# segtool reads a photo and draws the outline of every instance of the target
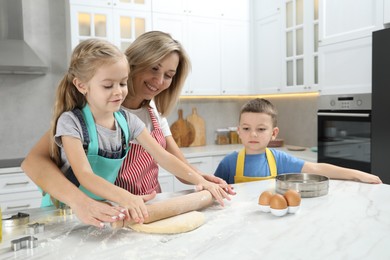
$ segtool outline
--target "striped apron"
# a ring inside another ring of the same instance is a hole
[[[139,144],[132,143],[131,148],[122,165],[115,183],[116,185],[125,189],[135,195],[143,195],[152,193],[154,191],[160,194],[161,188],[158,179],[159,168],[157,163],[147,151]],[[153,112],[152,108],[148,107],[149,112],[153,127],[153,129],[150,134],[166,150],[166,140],[158,122]]]

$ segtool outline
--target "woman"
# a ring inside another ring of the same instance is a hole
[[[135,114],[145,123],[151,134],[166,150],[188,164],[182,153],[171,135],[168,123],[164,117],[170,112],[175,105],[179,97],[190,68],[189,58],[180,43],[172,39],[170,35],[162,32],[152,31],[139,36],[125,52],[130,66],[130,73],[128,83],[129,93],[122,106]],[[50,134],[46,133],[30,152],[22,164],[22,168],[31,179],[40,187],[52,196],[70,206],[81,221],[87,224],[101,226],[102,222],[112,222],[122,215],[123,209],[95,201],[86,196],[64,177],[57,165],[51,159],[49,148]],[[143,195],[144,202],[155,197],[153,191],[161,192],[158,180],[158,166],[147,152],[135,142],[134,142],[115,183],[119,186],[136,195]],[[203,174],[204,179],[223,185],[229,194],[234,194],[231,187],[222,180],[211,175]],[[51,184],[59,183],[55,186]]]

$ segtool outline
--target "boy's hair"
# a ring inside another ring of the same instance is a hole
[[[56,96],[51,124],[51,137],[55,136],[57,121],[61,114],[66,111],[70,111],[76,108],[82,109],[86,104],[87,102],[84,96],[78,90],[73,83],[74,78],[77,78],[81,81],[86,83],[94,76],[96,72],[101,66],[113,64],[121,60],[126,60],[125,55],[114,45],[105,40],[97,39],[88,39],[78,44],[73,51],[68,70],[59,84],[57,89]],[[50,140],[51,144],[51,155],[54,161],[59,165],[60,161],[59,149],[55,143],[54,144],[54,138]]]
[[[272,117],[273,128],[277,126],[277,111],[276,109],[271,102],[265,99],[261,98],[257,98],[249,101],[243,105],[240,111],[240,115],[239,120],[241,119],[241,115],[248,112],[255,113],[264,113]]]
[[[175,106],[180,95],[186,79],[191,68],[190,60],[182,45],[168,34],[160,31],[150,31],[141,35],[129,46],[125,52],[129,63],[131,72],[130,73],[128,82],[129,96],[135,96],[134,89],[132,80],[136,74],[148,69],[157,64],[168,55],[174,52],[178,54],[179,58],[178,66],[170,87],[166,89],[154,97],[154,99],[157,109],[163,116],[167,116]],[[149,105],[150,100],[145,100],[144,105]]]

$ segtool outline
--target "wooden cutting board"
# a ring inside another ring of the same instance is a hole
[[[194,141],[195,137],[195,130],[193,125],[183,118],[183,113],[182,109],[178,109],[178,120],[173,123],[170,127],[172,134],[172,136],[179,147],[187,147]]]
[[[187,121],[191,123],[194,126],[195,130],[195,136],[194,141],[189,145],[192,146],[202,146],[206,145],[205,130],[205,122],[203,118],[198,115],[197,110],[195,107],[192,110],[192,114],[187,117]]]

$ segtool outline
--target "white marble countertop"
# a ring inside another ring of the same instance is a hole
[[[244,146],[241,144],[234,145],[210,145],[194,147],[186,147],[181,149],[184,154],[186,158],[198,157],[207,156],[212,156],[225,155],[230,153],[233,151],[238,151]],[[291,154],[296,157],[300,158],[306,161],[317,162],[317,153],[310,150],[310,148],[307,148],[303,151],[291,151],[286,148],[289,146],[283,146],[281,147],[273,147],[273,148],[284,151]]]
[[[275,180],[259,181],[234,185],[237,193],[223,208],[217,205],[203,210],[206,217],[206,224],[191,232],[173,235],[162,235],[138,233],[128,229],[113,230],[109,227],[101,229],[81,224],[74,215],[60,216],[53,214],[57,211],[36,209],[30,211],[30,222],[35,221],[45,224],[45,232],[34,235],[38,240],[38,247],[31,249],[23,249],[13,252],[10,248],[11,239],[23,237],[24,227],[3,233],[3,241],[0,245],[0,259],[175,259],[333,259],[390,259],[390,190],[390,186],[385,184],[375,185],[346,181],[331,180],[328,194],[321,197],[302,199],[300,210],[295,214],[278,217],[260,211],[257,203],[259,195],[262,191],[275,188]],[[157,199],[163,199],[177,194],[165,193],[159,195]]]

